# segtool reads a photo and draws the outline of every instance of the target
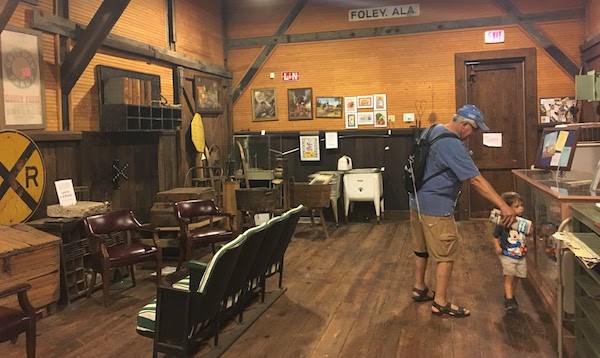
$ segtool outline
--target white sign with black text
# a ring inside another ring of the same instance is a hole
[[[75,205],[77,202],[72,180],[70,179],[55,181],[55,185],[57,194],[59,200],[59,204],[64,207],[69,206]]]
[[[387,6],[358,9],[353,9],[348,11],[348,20],[351,21],[378,20],[401,17],[414,16],[420,16],[420,4],[416,4],[408,4],[391,6]]]

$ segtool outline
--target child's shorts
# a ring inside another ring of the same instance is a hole
[[[500,255],[500,260],[502,264],[503,270],[503,274],[506,276],[515,276],[521,278],[526,278],[527,274],[527,265],[525,257],[518,259],[512,258],[504,255]]]

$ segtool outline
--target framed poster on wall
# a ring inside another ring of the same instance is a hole
[[[217,79],[200,75],[196,75],[194,78],[194,94],[196,102],[196,112],[202,114],[219,114],[223,112],[224,105],[224,97],[221,92],[221,88],[220,81]]]
[[[45,95],[42,67],[43,60],[42,55],[42,32],[21,28],[7,26],[0,36],[0,63],[2,67],[2,78],[1,95],[4,100],[0,102],[1,108],[0,129],[8,128],[17,129],[42,129],[46,128]]]

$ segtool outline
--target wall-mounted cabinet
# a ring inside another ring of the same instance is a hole
[[[149,131],[174,130],[181,126],[181,109],[169,107],[155,107],[127,104],[104,104],[100,124],[100,131]]]
[[[181,108],[161,105],[160,82],[159,76],[104,66],[96,66],[96,75],[99,93],[100,131],[155,131],[174,130],[181,127]]]

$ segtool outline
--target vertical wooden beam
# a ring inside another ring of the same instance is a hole
[[[276,46],[275,44],[269,44],[264,46],[262,51],[248,70],[232,94],[232,103],[235,104],[246,87],[251,81],[267,59]],[[297,17],[308,1],[309,0],[298,0],[294,6],[290,11],[273,36],[281,36],[288,30],[292,23]]]
[[[0,32],[4,29],[13,14],[17,7],[20,1],[18,0],[1,0],[0,2],[2,10],[0,13]]]
[[[79,39],[78,40],[71,51],[67,54],[64,62],[61,66],[61,87],[64,94],[68,94],[72,89],[96,52],[128,5],[131,0],[104,0]]]

